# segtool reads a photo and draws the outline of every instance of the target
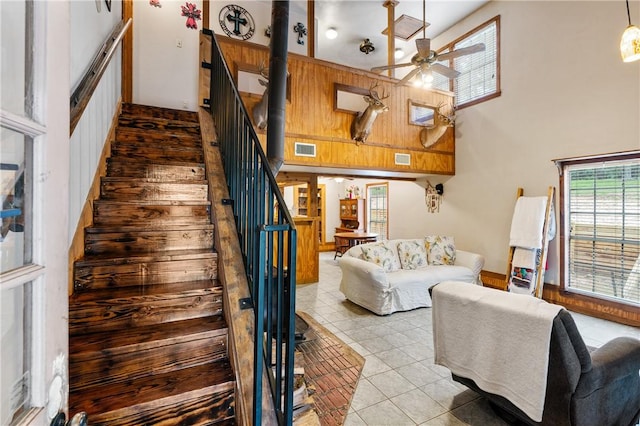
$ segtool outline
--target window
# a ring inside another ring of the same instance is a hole
[[[640,152],[575,160],[557,160],[562,169],[562,196],[564,209],[564,239],[563,286],[566,291],[627,304],[640,306]]]
[[[41,215],[36,218],[33,214],[42,212],[33,205],[42,186],[33,180],[39,169],[34,165],[44,138],[45,129],[39,122],[43,97],[40,77],[44,74],[44,51],[33,49],[36,38],[44,34],[41,17],[44,9],[41,3],[28,1],[0,2],[0,20],[2,31],[2,49],[1,74],[3,95],[0,106],[0,196],[2,201],[0,243],[0,310],[2,317],[0,352],[1,365],[0,402],[0,424],[13,426],[20,423],[43,403],[41,386],[33,386],[39,359],[34,343],[43,337],[37,334],[35,324],[42,315],[42,308],[37,301],[42,299],[42,285],[44,274],[42,255],[41,220]]]
[[[485,51],[450,59],[449,66],[461,73],[457,78],[449,81],[448,89],[446,79],[440,78],[434,81],[434,88],[454,91],[457,108],[468,106],[500,96],[500,16],[498,15],[456,40],[443,47],[439,52],[443,53],[449,50],[455,50],[471,46],[480,43],[485,43]]]
[[[367,184],[367,204],[368,232],[377,233],[379,241],[388,239],[388,183],[383,184]]]

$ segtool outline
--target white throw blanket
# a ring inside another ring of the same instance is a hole
[[[510,233],[510,246],[534,249],[542,249],[544,224],[546,213],[547,197],[523,197],[518,197],[514,210]],[[549,235],[549,240],[553,239],[555,235],[555,214],[552,208],[550,216]]]
[[[437,285],[433,289],[432,300],[433,330],[435,353],[435,363],[447,367],[456,375],[471,379],[484,391],[500,395],[509,400],[534,421],[541,421],[545,399],[550,339],[553,319],[563,307],[526,295],[515,294],[448,280]]]

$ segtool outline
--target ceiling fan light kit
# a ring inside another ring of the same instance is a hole
[[[631,24],[629,5],[628,0],[626,0],[627,13],[628,17],[628,26],[623,33],[620,44],[620,51],[623,62],[632,62],[640,59],[640,28]]]
[[[359,50],[367,55],[375,50],[375,48],[373,44],[370,40],[371,39],[366,38],[359,46]]]

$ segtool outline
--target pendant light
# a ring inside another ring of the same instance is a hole
[[[631,24],[629,5],[629,1],[626,0],[628,19],[628,26],[623,33],[620,44],[621,55],[623,62],[632,62],[640,59],[640,28]]]

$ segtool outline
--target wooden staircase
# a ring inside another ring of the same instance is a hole
[[[74,293],[69,300],[69,368],[70,384],[69,413],[87,412],[90,425],[186,425],[235,423],[235,381],[228,354],[227,329],[222,310],[222,289],[217,279],[217,255],[213,248],[213,231],[199,124],[196,113],[124,104],[107,166],[107,175],[102,179],[100,198],[93,203],[94,225],[85,229],[85,255],[74,264]]]

